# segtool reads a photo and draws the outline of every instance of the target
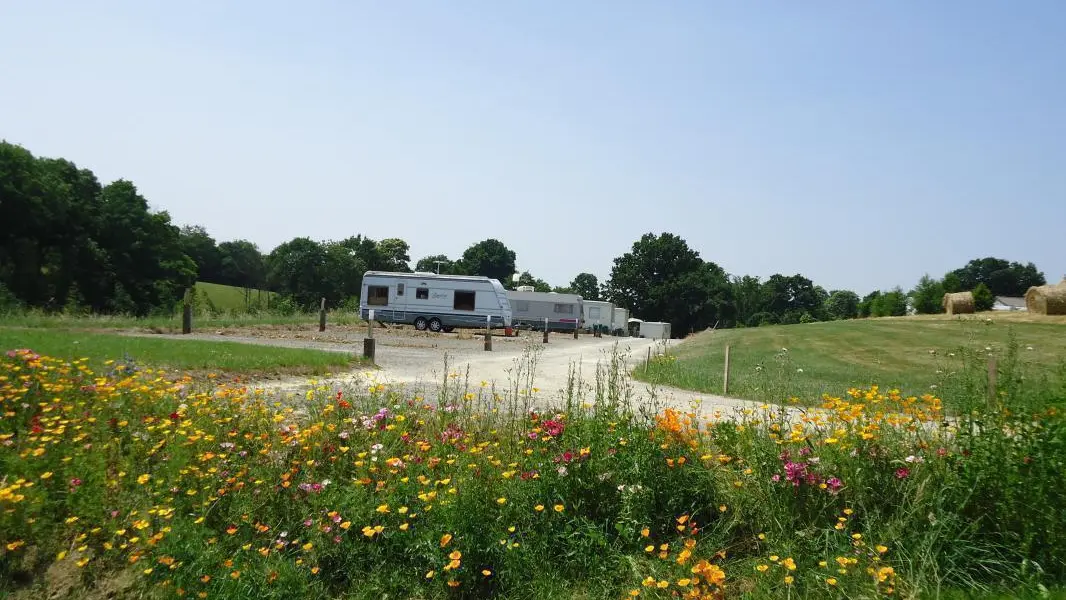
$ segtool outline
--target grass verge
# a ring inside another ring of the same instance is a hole
[[[792,396],[816,403],[823,393],[836,394],[853,386],[866,387],[874,384],[898,388],[908,394],[938,393],[950,406],[956,404],[956,392],[964,402],[969,391],[954,385],[968,355],[1004,353],[1014,339],[1018,347],[1018,362],[1055,377],[1066,353],[1066,324],[1058,322],[1034,322],[1003,315],[975,318],[886,318],[725,330],[697,334],[645,366],[637,366],[633,376],[642,381],[715,394],[723,393],[725,346],[730,346],[730,396],[777,403]]]
[[[228,373],[254,375],[318,375],[351,367],[362,363],[362,357],[347,353],[257,345],[233,342],[171,339],[70,330],[0,327],[0,347],[11,349],[20,348],[31,348],[38,352],[66,360],[85,358],[97,367],[110,360],[181,371]]]
[[[617,355],[601,366],[588,386],[577,380],[553,407],[534,410],[535,344],[502,389],[466,386],[459,377],[446,379],[435,398],[387,388],[338,389],[317,385],[292,398],[164,379],[151,371],[94,373],[87,366],[27,353],[0,354],[0,589],[14,598],[53,597],[47,574],[61,568],[74,575],[71,589],[101,589],[123,572],[130,580],[116,597],[202,598],[523,598],[930,597],[953,591],[970,598],[1035,594],[1066,583],[1066,523],[1061,510],[1061,466],[1066,459],[1066,419],[1054,408],[1066,391],[1035,378],[1019,379],[993,402],[950,427],[940,425],[939,399],[869,389],[827,400],[824,414],[789,422],[772,410],[719,419],[638,402]]]
[[[106,330],[115,329],[145,330],[160,333],[180,333],[182,324],[180,313],[172,316],[150,317],[137,317],[109,315],[92,316],[82,315],[47,314],[35,311],[0,314],[0,327],[28,327],[46,329]],[[318,314],[302,314],[284,315],[264,312],[256,314],[235,313],[228,316],[205,313],[193,316],[193,331],[222,329],[234,327],[246,327],[265,326],[318,328]],[[327,313],[327,325],[355,325],[364,323],[357,314],[338,311]]]

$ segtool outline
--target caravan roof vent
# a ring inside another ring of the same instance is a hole
[[[516,291],[523,292],[534,292],[535,290],[534,286],[522,285],[524,286],[518,286]]]

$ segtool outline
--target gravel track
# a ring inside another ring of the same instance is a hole
[[[435,334],[420,332],[375,330],[377,368],[361,368],[316,379],[321,384],[364,388],[374,382],[430,395],[439,389],[447,371],[460,374],[472,387],[480,388],[483,381],[499,390],[509,388],[518,364],[527,364],[530,350],[536,354],[534,385],[544,401],[558,399],[567,388],[572,368],[579,370],[583,385],[589,386],[594,382],[597,363],[608,364],[613,350],[622,355],[628,368],[641,363],[650,352],[655,355],[663,350],[663,343],[641,338],[580,336],[576,341],[572,335],[551,334],[549,344],[543,344],[541,333],[524,333],[514,337],[493,336],[493,351],[484,351],[483,337],[472,337],[468,334]],[[365,328],[336,328],[323,333],[312,331],[224,331],[183,335],[157,334],[131,334],[180,339],[198,339],[355,353],[362,353]],[[737,409],[757,408],[761,403],[648,384],[627,377],[627,381],[634,388],[634,403],[651,403],[688,409],[695,403],[699,404],[698,412],[707,416],[718,412],[727,417]],[[255,382],[249,387],[281,391],[298,391],[307,388],[308,378],[286,378],[278,380]],[[677,346],[680,340],[669,340],[665,347]]]

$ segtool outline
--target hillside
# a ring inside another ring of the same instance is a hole
[[[276,297],[276,293],[263,290],[251,289],[199,281],[194,285],[201,302],[205,296],[216,310],[228,311],[233,310],[245,310],[251,306],[258,306],[262,308],[267,308],[272,299]]]
[[[854,320],[794,325],[709,331],[696,334],[670,350],[667,357],[637,367],[634,375],[644,381],[721,395],[725,345],[731,346],[730,396],[777,403],[795,396],[805,403],[817,402],[822,393],[842,394],[850,387],[877,384],[883,388],[897,387],[906,393],[920,394],[932,391],[943,395],[965,367],[962,357],[970,353],[971,379],[980,379],[977,370],[987,370],[986,354],[995,354],[1000,365],[1009,364],[1007,353],[1012,332],[1015,336],[1019,364],[1034,367],[1030,372],[1060,379],[1065,371],[1059,368],[1066,353],[1066,317],[1033,317],[1023,313],[984,313],[975,316],[949,317],[945,315]]]

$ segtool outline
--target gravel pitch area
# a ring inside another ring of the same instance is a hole
[[[375,329],[377,368],[362,368],[318,380],[330,384],[363,387],[376,382],[429,394],[440,388],[447,371],[460,374],[473,387],[481,387],[482,381],[499,389],[507,389],[519,363],[525,363],[531,346],[538,347],[534,383],[544,401],[558,399],[567,386],[571,368],[579,369],[584,386],[594,382],[597,363],[607,363],[613,350],[623,355],[629,368],[639,365],[649,354],[663,351],[663,344],[649,339],[584,335],[575,340],[572,334],[551,334],[547,345],[542,342],[543,334],[524,332],[512,337],[493,335],[492,351],[484,351],[484,336],[468,331],[441,333],[419,332],[409,328]],[[367,327],[334,326],[321,333],[316,328],[258,327],[195,332],[189,335],[135,334],[184,339],[216,340],[355,353],[361,353]],[[635,390],[636,402],[650,402],[687,409],[695,402],[700,402],[700,412],[707,415],[717,412],[728,414],[739,408],[755,408],[759,403],[647,384],[627,378]],[[307,379],[298,378],[257,383],[254,387],[295,391],[306,387]],[[666,349],[678,344],[680,340],[669,340]]]

